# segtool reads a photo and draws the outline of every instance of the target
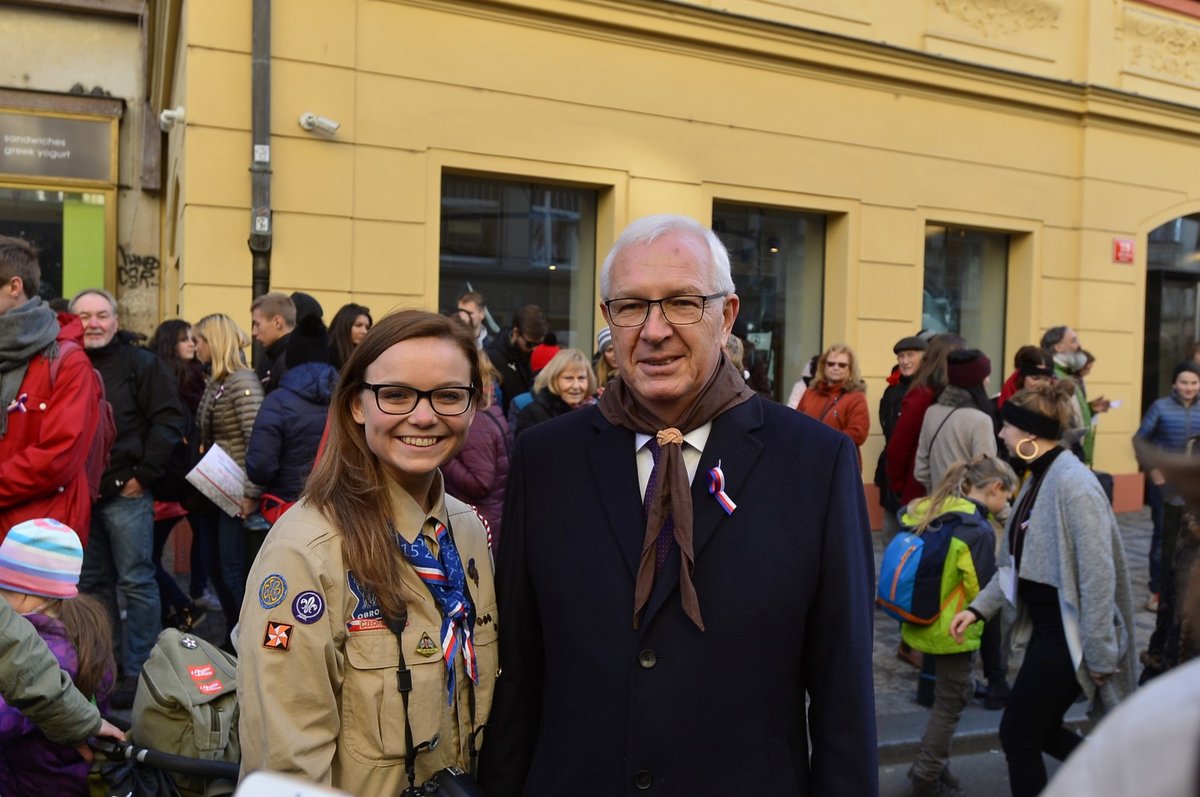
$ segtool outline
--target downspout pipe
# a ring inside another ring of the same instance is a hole
[[[253,0],[252,21],[252,158],[250,168],[252,179],[252,218],[248,244],[252,254],[252,297],[256,298],[268,292],[271,278],[272,222],[271,200],[270,103],[271,53],[270,40],[271,0]]]

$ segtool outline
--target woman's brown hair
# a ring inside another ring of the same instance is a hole
[[[1064,434],[1070,430],[1074,422],[1073,404],[1075,393],[1075,382],[1071,379],[1060,379],[1053,383],[1026,388],[1019,390],[1008,400],[1020,407],[1037,413],[1051,419],[1058,421]]]
[[[106,695],[97,696],[96,691],[104,681],[107,674],[116,672],[110,621],[107,609],[94,597],[81,593],[74,597],[57,601],[58,605],[47,607],[49,612],[60,619],[77,654],[77,674],[74,680],[76,687],[86,698],[102,700]]]
[[[920,365],[914,375],[909,390],[922,386],[930,389],[938,395],[949,383],[947,369],[947,359],[950,352],[966,348],[966,341],[961,337],[952,333],[939,333],[931,338]]]
[[[458,321],[420,310],[405,310],[388,315],[375,324],[344,365],[329,409],[329,434],[326,448],[306,483],[305,496],[341,533],[344,563],[363,587],[374,593],[387,617],[402,618],[407,608],[400,592],[402,561],[395,539],[387,531],[390,516],[386,473],[367,445],[364,427],[353,419],[353,403],[363,400],[365,370],[391,347],[406,340],[427,338],[448,341],[459,347],[469,365],[472,385],[477,401],[481,382],[478,348],[469,329]]]

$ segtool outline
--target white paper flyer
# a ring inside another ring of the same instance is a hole
[[[240,514],[245,480],[244,471],[220,446],[214,443],[197,464],[186,476],[186,480],[195,487],[228,515],[235,517]]]

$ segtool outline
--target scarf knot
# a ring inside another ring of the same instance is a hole
[[[681,446],[684,441],[684,435],[676,428],[672,427],[668,427],[657,432],[655,436],[656,441],[660,446],[664,446],[672,444]]]

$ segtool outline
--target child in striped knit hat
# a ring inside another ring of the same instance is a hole
[[[102,712],[106,709],[114,678],[114,661],[108,613],[98,601],[77,591],[83,553],[77,533],[54,519],[35,519],[15,525],[0,544],[0,595],[33,625],[84,696],[95,700]],[[0,700],[0,795],[87,795],[88,765],[73,748],[52,743],[18,709]]]

